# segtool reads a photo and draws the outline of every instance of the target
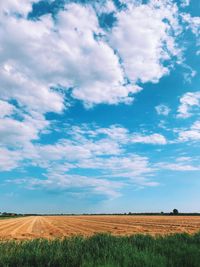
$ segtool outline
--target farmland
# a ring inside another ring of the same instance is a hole
[[[13,218],[0,220],[0,267],[11,267],[15,266],[22,267],[82,267],[189,267],[200,267],[200,255],[200,216],[103,216],[98,216],[32,216]]]
[[[18,240],[40,238],[45,238],[50,239],[67,237],[80,235],[83,236],[91,236],[98,233],[106,233],[118,236],[124,236],[136,234],[148,234],[153,236],[160,235],[166,235],[176,233],[186,233],[193,234],[200,231],[200,216],[113,216],[110,215],[106,216],[34,216],[0,220],[0,240]]]

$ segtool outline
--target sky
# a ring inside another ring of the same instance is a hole
[[[200,0],[182,0],[178,1],[166,0],[42,0],[8,0],[0,2],[0,211],[27,213],[83,213],[152,212],[171,211],[175,208],[183,212],[200,212],[200,88],[200,75],[199,71],[200,57]]]

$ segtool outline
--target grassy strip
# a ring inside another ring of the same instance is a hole
[[[37,240],[18,242],[10,241],[0,243],[0,266],[5,267],[30,267],[34,266],[41,267],[200,267],[200,233],[191,236],[187,234],[177,234],[164,237],[154,237],[143,235],[136,235],[128,237],[116,237],[104,234],[100,234],[87,238],[79,237],[67,238],[63,240],[54,240],[50,241],[46,240]]]

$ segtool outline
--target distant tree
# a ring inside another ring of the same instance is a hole
[[[173,214],[176,215],[179,213],[177,209],[173,209]]]
[[[165,214],[163,213],[165,212],[161,211],[161,215]]]

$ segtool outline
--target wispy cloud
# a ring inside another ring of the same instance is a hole
[[[86,187],[91,190],[91,183],[93,183],[92,191],[100,193],[104,195],[110,192],[113,196],[115,189],[115,185],[121,185],[116,192],[127,183],[132,184],[137,187],[152,186],[158,185],[158,183],[148,178],[156,171],[151,165],[148,158],[134,153],[130,153],[127,149],[127,144],[131,142],[134,143],[147,143],[155,145],[165,144],[165,139],[160,135],[139,136],[129,132],[126,128],[114,125],[109,128],[100,128],[96,126],[88,125],[83,125],[83,127],[79,126],[74,126],[69,130],[70,136],[66,139],[60,139],[54,144],[43,145],[39,144],[25,146],[23,149],[18,151],[19,158],[13,159],[10,164],[5,164],[5,169],[12,168],[16,168],[21,155],[26,161],[26,165],[38,166],[46,170],[45,179],[34,178],[26,180],[22,179],[22,184],[31,184],[32,188],[42,185],[47,189],[53,187],[63,189],[71,187],[78,188],[78,184]],[[85,170],[89,173],[87,177],[83,175],[76,174]],[[125,182],[119,183],[120,180]],[[18,178],[16,183],[19,183]],[[102,187],[100,185],[102,181]]]
[[[167,105],[161,104],[155,107],[155,108],[158,115],[161,115],[166,116],[170,113],[170,109]]]
[[[165,145],[167,144],[167,140],[166,139],[163,135],[159,134],[155,134],[147,135],[146,136],[141,134],[133,134],[131,138],[131,142],[134,143],[139,143],[150,144],[161,145]]]

